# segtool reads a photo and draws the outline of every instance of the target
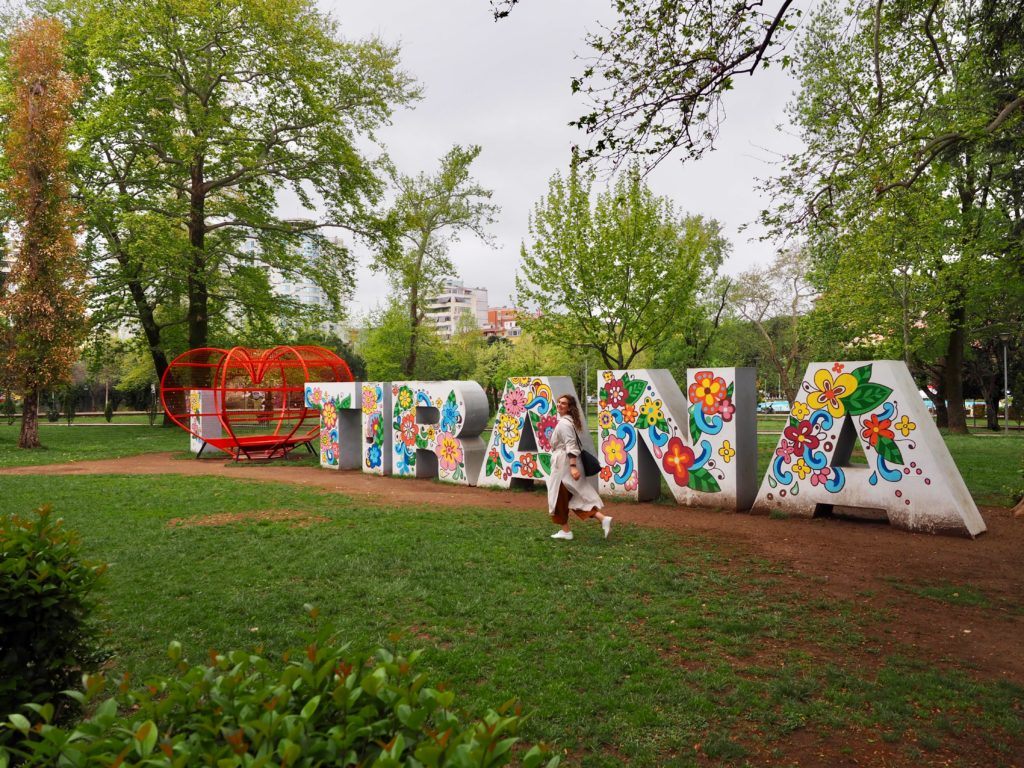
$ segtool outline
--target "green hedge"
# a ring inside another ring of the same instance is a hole
[[[212,655],[205,665],[191,666],[181,659],[181,645],[172,643],[168,654],[178,667],[173,676],[155,678],[134,691],[123,685],[110,697],[103,699],[106,683],[100,676],[86,677],[86,693],[69,693],[93,714],[71,730],[50,724],[51,707],[34,705],[0,723],[0,728],[20,734],[23,739],[6,753],[0,748],[0,767],[20,761],[23,766],[216,766],[220,768],[274,766],[501,766],[516,758],[524,768],[536,768],[548,759],[547,748],[519,746],[517,734],[523,719],[511,703],[474,721],[456,713],[453,693],[428,686],[426,676],[415,668],[419,651],[404,657],[382,649],[369,659],[352,655],[323,630],[304,647],[287,652],[280,666],[261,656],[238,651]],[[558,766],[556,755],[546,765]]]
[[[0,719],[18,711],[26,702],[50,706],[62,701],[56,696],[78,680],[84,670],[94,668],[100,659],[96,650],[94,629],[87,619],[92,607],[90,593],[105,567],[83,561],[80,556],[78,538],[64,528],[61,520],[55,519],[49,507],[42,507],[30,517],[0,513]],[[0,730],[0,745],[11,735]]]

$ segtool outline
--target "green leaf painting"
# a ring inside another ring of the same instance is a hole
[[[902,465],[904,461],[902,454],[896,442],[892,439],[884,437],[879,437],[875,447],[879,455],[888,463]]]
[[[868,364],[851,371],[851,375],[858,381],[858,387],[861,387],[869,382],[872,372],[872,365]]]
[[[647,386],[647,382],[643,380],[635,379],[624,383],[628,394],[627,401],[628,404],[635,404],[643,394]]]
[[[540,467],[546,475],[550,475],[551,469],[551,453],[539,453],[537,456],[538,463]]]
[[[695,416],[695,412],[696,404],[692,404],[689,409],[689,428],[692,442],[696,444],[701,434],[701,430],[697,424]]]
[[[691,489],[702,492],[709,493],[719,492],[721,489],[717,481],[707,469],[701,468],[690,472],[688,485]]]
[[[855,389],[849,396],[841,399],[850,415],[862,415],[879,407],[889,396],[892,392],[891,388],[876,383],[868,383]]]
[[[337,406],[340,409],[349,409],[352,407],[351,403],[352,395],[347,395],[341,400],[339,402]]]

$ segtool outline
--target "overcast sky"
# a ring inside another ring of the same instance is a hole
[[[400,110],[380,136],[401,172],[408,174],[435,170],[439,159],[454,143],[482,145],[483,151],[474,165],[474,176],[492,191],[502,213],[492,231],[496,244],[494,250],[471,238],[453,245],[450,252],[461,277],[468,285],[488,288],[492,307],[512,302],[520,244],[526,236],[529,211],[545,192],[552,172],[566,169],[572,144],[586,144],[586,137],[566,124],[585,110],[584,101],[570,93],[569,80],[583,68],[577,57],[588,54],[583,37],[601,21],[612,21],[611,0],[524,0],[505,21],[494,23],[487,0],[320,0],[321,6],[339,21],[343,35],[350,39],[376,35],[401,47],[402,66],[422,85],[425,97],[412,108]],[[764,204],[754,189],[756,178],[770,175],[773,154],[795,148],[794,138],[775,129],[784,119],[784,107],[794,87],[791,81],[778,71],[741,78],[726,104],[728,113],[716,151],[698,163],[681,164],[676,157],[663,162],[648,180],[657,193],[672,198],[680,211],[704,214],[721,221],[734,249],[725,271],[733,273],[772,257],[772,245],[751,240],[754,231],[739,232],[740,226],[753,220]],[[389,290],[385,278],[369,272],[365,253],[360,260],[358,289],[353,317],[383,302]]]

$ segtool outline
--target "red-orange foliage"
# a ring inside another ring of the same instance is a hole
[[[16,261],[11,276],[14,292],[0,296],[0,308],[10,323],[10,338],[2,354],[9,378],[24,395],[23,423],[19,446],[38,447],[36,413],[40,391],[67,381],[84,333],[84,266],[78,255],[74,227],[76,213],[69,200],[67,141],[72,105],[80,90],[79,83],[65,69],[65,39],[63,27],[57,20],[34,18],[19,26],[11,35],[7,65],[11,93],[9,121],[5,151],[12,176],[3,187],[14,209]]]

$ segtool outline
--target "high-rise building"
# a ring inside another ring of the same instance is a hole
[[[488,293],[486,288],[465,287],[462,280],[449,279],[444,281],[438,294],[426,298],[425,305],[426,320],[435,327],[439,336],[444,340],[450,340],[457,331],[463,317],[470,316],[478,328],[484,328],[488,321]]]
[[[320,266],[321,248],[326,239],[322,234],[311,232],[300,236],[298,248],[302,257],[302,267],[288,274],[272,268],[268,270],[268,277],[272,291],[277,295],[288,298],[316,312],[322,319],[314,326],[324,333],[341,336],[344,331],[343,325],[330,316],[330,300],[327,294],[313,279],[312,275]],[[242,246],[242,260],[255,261],[260,249],[259,241],[251,235]]]

